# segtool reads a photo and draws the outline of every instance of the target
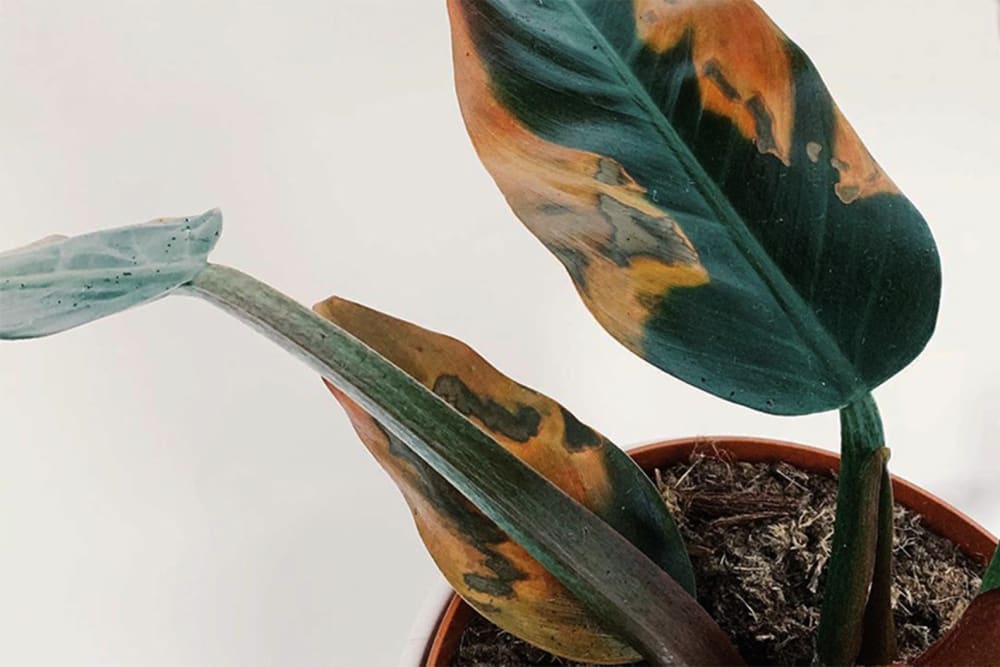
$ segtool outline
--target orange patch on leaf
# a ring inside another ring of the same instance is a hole
[[[663,53],[678,45],[690,31],[693,42],[693,56],[704,108],[731,120],[746,138],[755,142],[760,152],[771,154],[790,165],[795,108],[791,65],[786,48],[787,41],[781,32],[752,0],[633,0],[639,38],[654,52]]]
[[[452,587],[478,611],[508,631],[559,654],[580,661],[604,660],[612,664],[638,659],[633,650],[597,625],[583,605],[551,574],[464,498],[457,498],[462,510],[457,515],[427,496],[427,468],[419,469],[412,459],[393,450],[389,434],[355,402],[327,382],[328,388],[344,407],[359,437],[401,490],[428,551]],[[458,340],[422,328],[335,296],[315,306],[316,312],[342,327],[415,379],[441,396],[509,451],[582,504],[597,512],[611,504],[614,493],[605,462],[605,448],[615,446],[598,434],[592,447],[575,447],[568,441],[566,417],[559,403],[511,380]],[[500,540],[484,544],[475,537],[484,533],[499,534]]]
[[[849,204],[859,199],[881,193],[900,194],[899,190],[895,184],[885,173],[877,163],[839,109],[835,107],[835,142],[831,164],[838,171],[840,176],[836,189],[837,196],[845,203]]]
[[[753,0],[633,0],[639,36],[652,50],[661,53],[675,47],[690,33],[693,44],[693,56],[704,108],[731,120],[746,138],[754,141],[761,153],[770,153],[790,165],[795,121],[795,84],[786,37]],[[846,204],[879,193],[899,194],[899,190],[877,164],[839,109],[835,108],[834,144],[830,163],[840,174],[835,194]],[[811,160],[818,161],[824,149],[823,145],[812,143],[806,148]]]
[[[517,217],[567,266],[585,303],[610,333],[634,350],[641,346],[644,325],[657,303],[672,288],[698,286],[710,280],[694,248],[677,222],[647,199],[646,192],[615,160],[590,152],[573,149],[547,141],[530,132],[497,98],[472,40],[458,2],[450,0],[456,88],[466,126],[480,158],[497,183]],[[661,228],[662,235],[631,255],[621,247],[642,245],[643,225]]]

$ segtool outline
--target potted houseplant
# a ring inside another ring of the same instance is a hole
[[[934,330],[941,277],[934,242],[922,217],[876,164],[833,102],[811,63],[750,0],[449,0],[459,100],[476,149],[518,216],[564,265],[595,319],[627,348],[674,376],[726,400],[780,416],[840,410],[842,446],[836,505],[814,649],[822,665],[887,664],[898,658],[892,606],[894,500],[880,415],[870,392],[916,358]],[[557,655],[594,662],[621,663],[643,658],[658,664],[739,664],[743,659],[728,633],[696,598],[699,584],[681,528],[650,479],[625,453],[556,402],[505,377],[460,342],[333,296],[315,307],[315,313],[244,273],[207,262],[221,231],[221,213],[209,213],[46,242],[0,256],[0,336],[13,339],[46,336],[173,293],[201,296],[257,328],[320,372],[366,444],[401,488],[431,554],[459,593],[497,625]],[[996,664],[1000,637],[1000,563],[993,564],[964,617],[916,664]],[[993,541],[980,531],[972,551]]]

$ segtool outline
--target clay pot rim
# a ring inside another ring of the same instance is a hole
[[[695,450],[711,451],[735,461],[754,463],[784,462],[809,472],[839,471],[840,456],[832,452],[807,445],[765,438],[724,436],[716,437],[705,436],[654,442],[628,451],[629,455],[646,471],[688,459]],[[941,499],[906,480],[892,476],[893,488],[896,502],[917,513],[928,528],[956,544],[966,555],[986,566],[997,546],[997,538],[969,517]],[[457,594],[453,594],[442,612],[420,665],[430,667],[450,664],[450,660],[442,661],[442,657],[454,655],[463,632],[474,612]]]

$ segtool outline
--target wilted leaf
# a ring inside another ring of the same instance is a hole
[[[608,522],[690,590],[694,588],[688,556],[670,516],[651,482],[629,457],[554,401],[505,377],[463,343],[335,297],[316,306],[318,313],[350,332],[428,388],[492,436],[508,450]],[[331,386],[333,393],[342,402],[363,441],[399,485],[414,514],[418,529],[432,556],[453,587],[481,613],[510,632],[560,655],[583,660],[620,662],[639,658],[633,650],[599,626],[583,606],[546,570],[392,434],[348,398]]]
[[[221,229],[221,211],[213,210],[199,216],[158,220],[150,223],[102,231],[71,238],[51,237],[32,245],[0,255],[0,340],[41,337],[69,329],[161,297],[194,277],[207,264],[207,256],[217,242]]]
[[[920,352],[934,329],[940,290],[939,265],[934,242],[922,217],[878,166],[839,111],[809,59],[749,0],[449,0],[457,86],[463,114],[477,151],[517,215],[565,265],[589,310],[611,334],[635,353],[685,381],[728,400],[771,413],[800,414],[839,408],[861,397],[905,366]]]

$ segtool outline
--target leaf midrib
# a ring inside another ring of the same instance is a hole
[[[591,34],[599,48],[607,57],[625,87],[631,94],[635,102],[646,111],[654,127],[673,150],[693,186],[727,229],[735,246],[757,272],[801,337],[848,394],[843,397],[848,402],[860,390],[857,371],[829,332],[798,292],[787,280],[781,270],[752,233],[726,196],[712,179],[637,78],[632,70],[576,0],[565,0],[579,20]]]

